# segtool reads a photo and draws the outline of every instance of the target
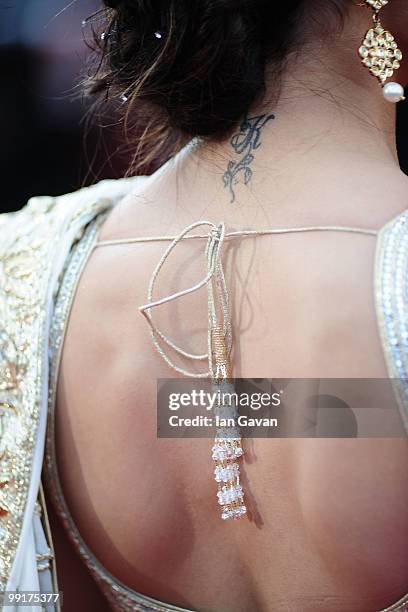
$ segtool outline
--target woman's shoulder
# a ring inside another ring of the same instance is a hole
[[[10,248],[18,238],[23,237],[27,238],[43,232],[46,225],[52,228],[54,234],[58,227],[75,222],[83,216],[89,217],[114,205],[141,181],[146,177],[126,177],[117,179],[104,179],[89,186],[81,187],[73,191],[54,196],[48,195],[37,195],[29,198],[19,210],[0,214],[0,253]]]
[[[14,313],[17,302],[10,302],[11,288],[17,294],[26,293],[34,287],[38,288],[46,286],[48,277],[54,278],[54,273],[63,266],[73,244],[80,240],[89,224],[98,218],[103,218],[103,213],[107,212],[133,188],[136,178],[106,179],[88,187],[83,187],[75,191],[55,196],[46,195],[31,197],[20,210],[9,213],[0,214],[0,311]]]

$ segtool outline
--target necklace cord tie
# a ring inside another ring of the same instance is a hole
[[[222,222],[217,225],[208,221],[198,221],[189,225],[173,239],[163,254],[155,268],[150,279],[146,304],[139,306],[139,310],[146,320],[149,326],[154,346],[158,353],[171,368],[187,377],[202,378],[212,377],[213,373],[211,341],[212,329],[221,326],[224,331],[228,355],[232,346],[229,306],[229,299],[222,262],[222,251],[225,235],[225,224]],[[203,354],[196,354],[185,351],[159,329],[153,319],[152,313],[153,309],[195,292],[204,287],[207,286],[208,308],[208,329],[207,352]],[[153,294],[158,276],[163,266],[176,246],[194,229],[201,226],[207,226],[211,229],[208,231],[205,249],[206,265],[207,272],[205,277],[200,281],[192,286],[154,301]],[[186,359],[199,360],[207,360],[209,364],[209,370],[200,373],[192,372],[177,365],[170,356],[163,345],[165,345]]]

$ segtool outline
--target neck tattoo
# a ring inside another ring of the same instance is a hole
[[[240,182],[240,177],[247,186],[252,177],[253,172],[250,166],[254,158],[254,152],[261,144],[261,131],[268,121],[275,119],[275,115],[271,114],[263,114],[258,116],[252,117],[245,116],[240,126],[239,132],[233,135],[230,142],[235,152],[241,158],[237,160],[230,160],[226,171],[223,176],[224,187],[229,189],[231,196],[231,203],[235,202],[235,195],[234,186]]]

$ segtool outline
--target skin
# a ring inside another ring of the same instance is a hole
[[[63,349],[57,396],[58,462],[67,502],[84,538],[104,565],[124,583],[153,597],[195,609],[222,612],[293,610],[373,612],[392,604],[408,591],[408,484],[406,439],[254,439],[249,445],[243,473],[252,508],[249,520],[229,524],[219,520],[211,471],[210,440],[169,440],[156,438],[155,395],[156,378],[174,376],[154,350],[146,323],[136,307],[145,303],[149,278],[164,249],[160,244],[101,247],[92,253],[79,283]],[[100,240],[176,233],[197,219],[224,220],[229,229],[329,224],[379,228],[408,206],[408,179],[399,169],[395,145],[395,107],[383,101],[378,83],[356,59],[355,51],[370,20],[368,11],[354,5],[338,42],[317,51],[310,42],[307,53],[288,63],[279,103],[272,105],[273,83],[263,103],[251,109],[251,117],[272,111],[276,118],[266,124],[252,164],[250,183],[237,182],[234,203],[222,177],[235,154],[230,140],[181,153],[137,193],[128,195],[110,214],[101,231]],[[372,272],[376,239],[370,235],[318,233],[271,236],[225,245],[224,262],[231,295],[235,343],[233,357],[235,377],[355,377],[388,377],[374,310]],[[205,352],[206,299],[203,292],[162,308],[156,315],[159,326],[188,351]],[[94,609],[105,610],[95,587],[63,536],[56,520],[52,517],[58,555],[61,550],[60,586],[66,593],[64,611],[91,609],[82,594],[95,598]],[[181,244],[159,278],[158,297],[183,289],[202,277],[202,244]],[[384,12],[384,24],[394,32],[403,48],[408,44],[408,8],[396,0]],[[394,79],[408,83],[407,68]]]

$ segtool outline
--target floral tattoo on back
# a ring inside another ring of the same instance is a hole
[[[232,204],[235,200],[235,195],[234,186],[239,183],[241,176],[245,185],[250,182],[253,172],[250,166],[254,158],[253,152],[261,145],[261,131],[268,121],[275,119],[275,115],[271,114],[264,114],[259,116],[251,117],[246,116],[243,120],[240,126],[240,131],[232,136],[231,141],[232,146],[237,155],[242,157],[238,160],[233,160],[229,161],[227,169],[223,176],[224,186],[230,190]]]

